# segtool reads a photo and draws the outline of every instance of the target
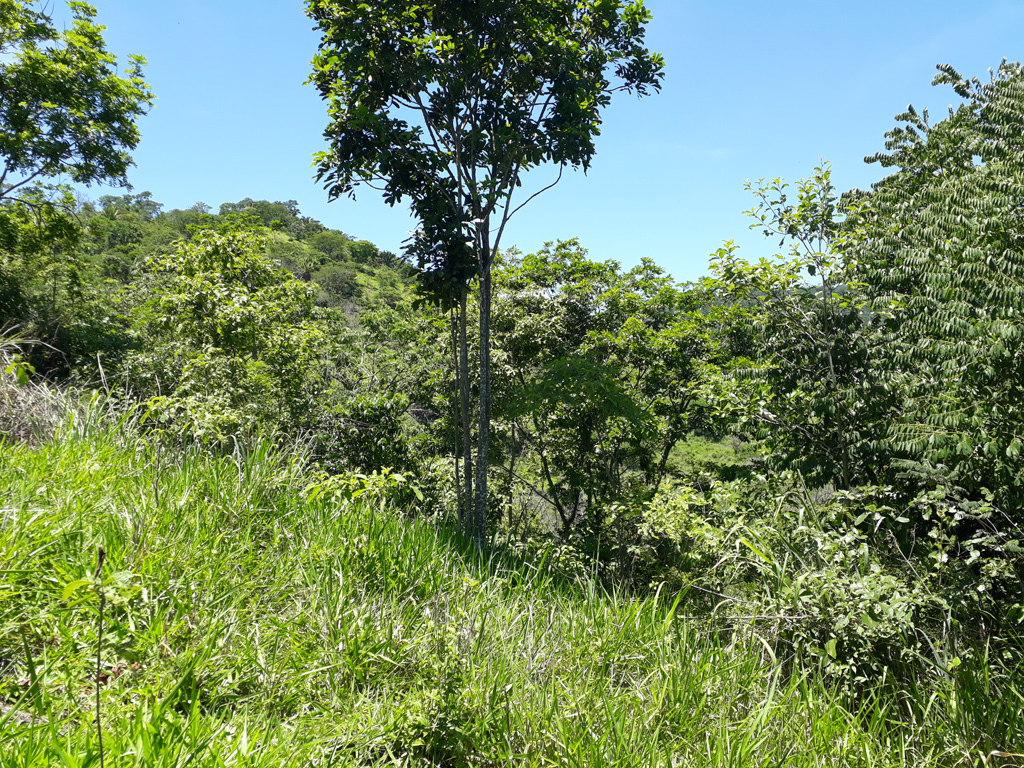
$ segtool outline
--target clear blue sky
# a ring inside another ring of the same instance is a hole
[[[821,157],[831,161],[839,188],[868,187],[882,171],[862,158],[883,148],[883,134],[908,103],[931,108],[934,119],[942,118],[955,93],[930,86],[937,62],[950,63],[963,74],[983,77],[1004,58],[1024,59],[1024,0],[786,1],[647,0],[653,15],[648,44],[667,58],[664,91],[641,101],[621,93],[608,109],[592,172],[570,176],[519,213],[504,242],[530,252],[549,239],[579,237],[594,259],[616,259],[628,266],[648,255],[682,281],[703,275],[709,254],[731,237],[748,258],[770,254],[769,244],[749,230],[743,212],[753,201],[743,189],[744,179],[808,176]],[[389,209],[372,189],[360,192],[358,200],[330,203],[312,177],[310,154],[321,149],[326,113],[313,87],[303,85],[318,39],[298,0],[94,0],[112,53],[142,53],[149,61],[147,76],[159,100],[141,123],[143,137],[130,178],[137,192],[147,190],[168,208],[243,199],[297,200],[305,214],[397,253],[413,223],[403,209]]]

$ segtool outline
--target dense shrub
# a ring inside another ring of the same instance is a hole
[[[873,486],[841,491],[809,492],[796,477],[716,483],[703,492],[685,484],[665,487],[641,510],[640,539],[630,547],[632,576],[637,586],[667,584],[685,593],[691,606],[748,626],[771,643],[821,663],[831,675],[851,685],[879,675],[947,669],[987,643],[1000,643],[994,631],[1021,619],[1020,575],[1024,560],[1016,543],[998,537],[990,506],[958,499],[948,486],[937,485],[909,499],[890,487]]]
[[[331,264],[324,267],[312,275],[312,279],[326,291],[330,296],[350,300],[358,299],[361,292],[356,272],[350,267],[335,264]]]
[[[312,362],[322,334],[311,318],[314,289],[293,279],[264,255],[264,243],[258,235],[244,231],[219,233],[206,229],[180,245],[173,254],[152,259],[150,278],[134,288],[136,304],[131,316],[138,347],[126,356],[122,368],[129,387],[148,401],[148,420],[173,433],[220,443],[238,434],[290,429],[303,418],[311,400],[306,389],[312,385]]]

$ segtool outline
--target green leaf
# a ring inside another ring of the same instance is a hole
[[[836,650],[837,642],[837,638],[831,638],[825,645],[825,649],[828,654],[831,658],[836,659],[837,657]]]
[[[768,564],[775,565],[774,561],[761,550],[755,546],[745,538],[741,538],[739,541],[763,561]]]
[[[67,601],[80,589],[84,587],[90,587],[95,588],[95,582],[91,579],[80,579],[69,583],[64,587],[62,595],[62,600]]]

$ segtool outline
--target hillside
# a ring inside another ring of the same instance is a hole
[[[28,349],[37,373],[64,378],[83,365],[94,373],[96,354],[115,358],[134,343],[126,313],[153,269],[155,260],[173,253],[179,243],[190,241],[198,231],[249,231],[260,235],[265,256],[298,280],[316,288],[316,305],[353,317],[363,310],[397,305],[411,296],[415,273],[395,255],[303,215],[294,201],[276,202],[247,198],[237,203],[223,203],[216,214],[203,202],[184,210],[164,210],[149,192],[102,196],[97,200],[77,203],[72,216],[59,218],[36,246],[23,242],[10,257],[0,281],[0,329],[16,329],[17,336],[37,342]]]

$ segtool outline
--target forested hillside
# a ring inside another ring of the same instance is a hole
[[[602,111],[616,91],[657,92],[664,63],[643,44],[647,10],[631,2],[549,3],[535,10],[490,0],[448,12],[310,0],[306,11],[324,36],[310,79],[328,102],[327,148],[314,162],[330,197],[380,183],[392,205],[407,200],[421,223],[400,257],[303,215],[295,201],[250,200],[166,211],[149,191],[87,197],[85,183],[126,184],[139,118],[153,104],[141,59],[118,71],[88,5],[72,3],[75,24],[61,32],[33,2],[0,0],[0,462],[0,763],[4,766],[347,766],[351,765],[806,766],[1012,765],[1024,748],[1022,504],[1024,500],[1024,68],[1007,62],[983,82],[941,65],[935,83],[961,102],[938,122],[910,106],[869,161],[888,173],[869,190],[837,191],[827,162],[805,180],[751,182],[751,221],[778,254],[748,262],[730,240],[711,256],[708,277],[679,283],[649,253],[600,262],[587,256],[585,233],[526,254],[501,243],[524,173],[537,166],[589,167]],[[593,33],[580,45],[559,37],[564,26]],[[495,86],[492,62],[513,77]]]

